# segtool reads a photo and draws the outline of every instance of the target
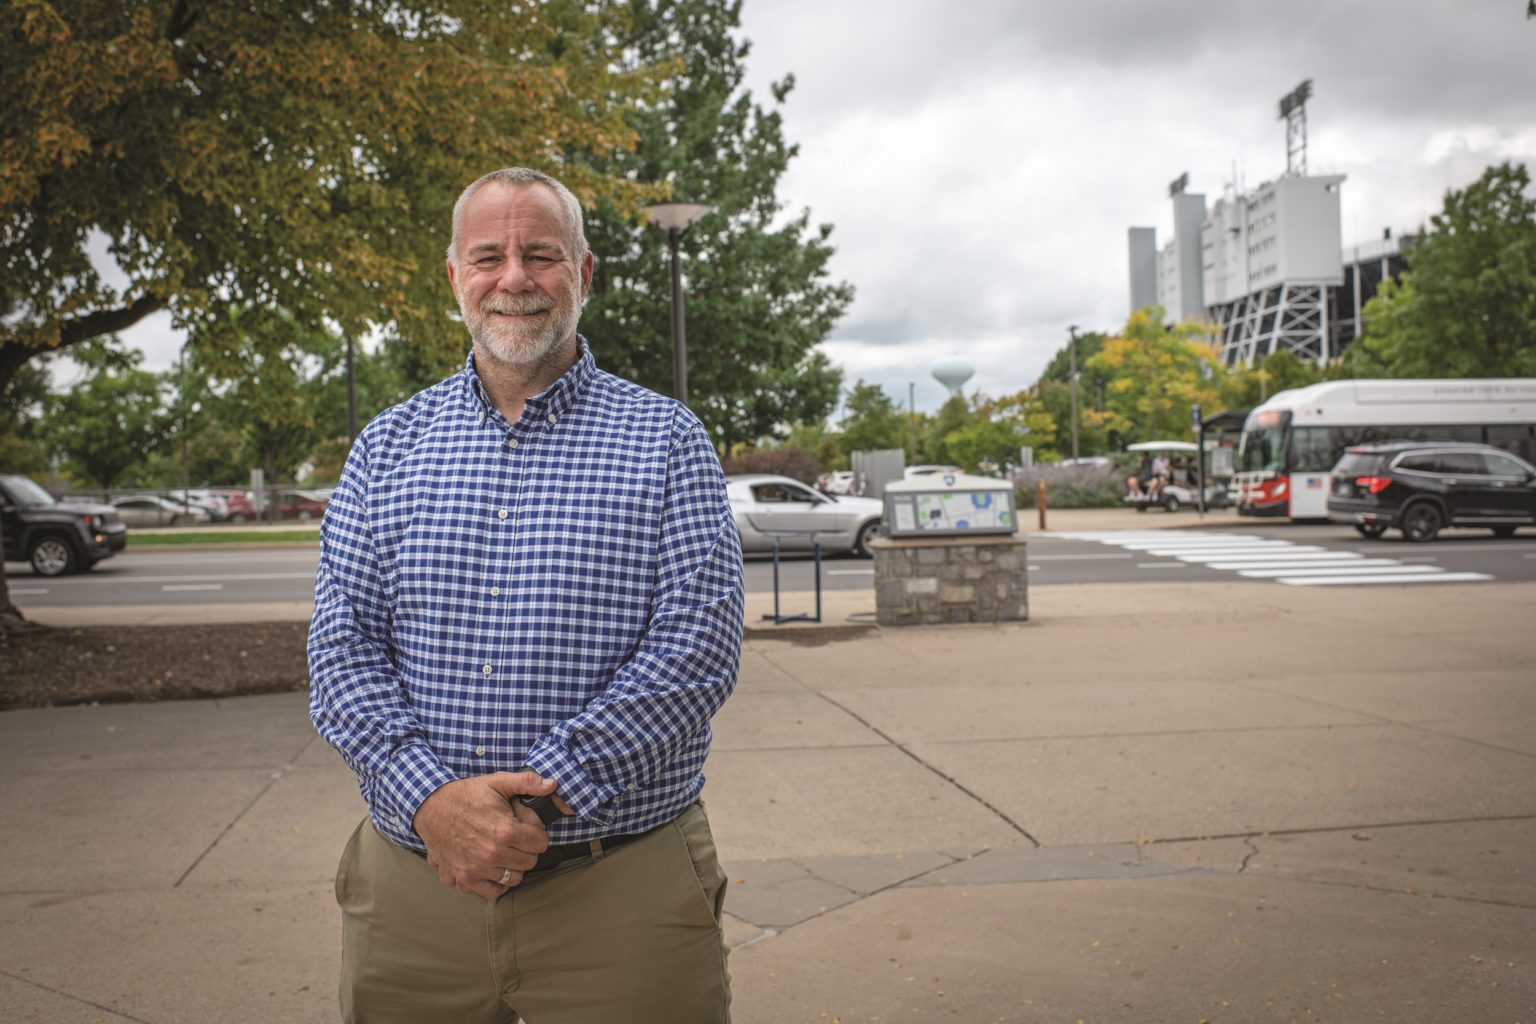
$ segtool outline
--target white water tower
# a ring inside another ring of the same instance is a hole
[[[931,369],[932,376],[947,388],[952,396],[961,395],[963,386],[975,373],[974,364],[966,357],[957,354],[953,354],[941,358],[934,363]]]

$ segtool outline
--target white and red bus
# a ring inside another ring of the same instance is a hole
[[[1474,441],[1497,446],[1536,462],[1536,378],[1501,379],[1339,380],[1276,393],[1247,416],[1235,457],[1231,495],[1240,515],[1325,519],[1330,472],[1349,445],[1399,440]]]

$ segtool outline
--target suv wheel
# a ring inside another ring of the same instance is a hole
[[[77,561],[74,549],[66,539],[56,536],[48,535],[40,538],[32,543],[28,558],[34,572],[41,576],[50,577],[65,575],[74,570]]]
[[[1384,524],[1376,523],[1369,523],[1365,524],[1356,524],[1354,528],[1362,537],[1370,539],[1375,539],[1383,536],[1387,528]]]
[[[1434,540],[1444,523],[1443,517],[1437,507],[1427,502],[1420,502],[1410,506],[1403,515],[1401,530],[1405,539],[1412,542],[1426,542]]]
[[[1514,536],[1517,528],[1514,526],[1496,526],[1491,529],[1496,538],[1506,539]]]

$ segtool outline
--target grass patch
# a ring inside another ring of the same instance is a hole
[[[319,527],[309,530],[279,531],[254,530],[208,531],[184,531],[144,534],[136,534],[130,530],[126,546],[196,545],[283,543],[318,543],[320,536]]]

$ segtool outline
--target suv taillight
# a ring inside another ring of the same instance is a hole
[[[1386,489],[1392,482],[1391,478],[1368,476],[1364,476],[1354,479],[1355,485],[1374,495]]]

